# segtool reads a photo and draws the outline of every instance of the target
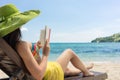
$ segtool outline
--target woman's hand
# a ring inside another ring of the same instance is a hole
[[[50,51],[50,47],[49,42],[50,41],[46,40],[45,45],[43,47],[43,54],[44,56],[48,56]]]
[[[42,48],[41,42],[39,40],[37,43],[37,46],[39,49]]]

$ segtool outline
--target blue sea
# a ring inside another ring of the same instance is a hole
[[[49,60],[54,61],[52,60],[56,60],[63,51],[69,48],[73,50],[80,58],[82,61],[89,62],[120,62],[120,43],[51,43],[50,45],[51,49],[49,57]]]

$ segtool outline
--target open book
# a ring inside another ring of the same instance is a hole
[[[45,26],[45,29],[42,29],[40,33],[40,41],[42,46],[44,46],[47,39],[49,41],[50,40],[50,36],[51,30],[49,27]]]

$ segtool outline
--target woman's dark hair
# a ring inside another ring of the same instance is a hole
[[[19,28],[14,31],[3,37],[4,40],[16,51],[17,51],[16,48],[17,43],[20,41],[21,37],[21,32]]]

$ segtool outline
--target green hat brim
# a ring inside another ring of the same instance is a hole
[[[13,15],[9,17],[2,22],[0,22],[0,37],[3,37],[10,33],[19,28],[26,23],[35,17],[39,15],[40,11],[38,10],[31,10],[21,13]]]

